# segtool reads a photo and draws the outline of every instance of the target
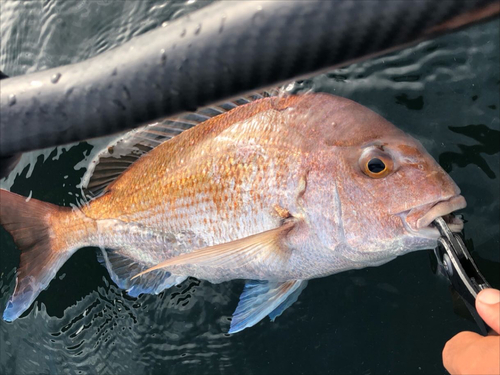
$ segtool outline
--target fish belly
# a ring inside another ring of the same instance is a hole
[[[90,243],[102,248],[111,250],[134,263],[147,267],[151,267],[168,259],[200,249],[219,244],[229,242],[278,227],[280,223],[280,219],[265,213],[260,213],[241,219],[242,223],[238,226],[231,222],[222,220],[214,225],[207,226],[204,222],[198,223],[194,222],[185,229],[178,231],[173,231],[166,228],[159,229],[146,223],[126,222],[114,219],[97,220],[97,231],[95,237],[90,239]],[[285,272],[280,262],[263,264],[258,258],[251,262],[246,262],[236,267],[209,267],[193,264],[177,266],[167,269],[170,274],[190,276],[216,283],[234,279],[282,279],[281,275]]]

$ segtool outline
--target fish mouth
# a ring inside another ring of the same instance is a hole
[[[461,232],[464,224],[461,215],[456,215],[452,214],[454,211],[465,208],[467,204],[465,199],[462,195],[457,195],[445,200],[441,200],[437,202],[413,208],[400,214],[402,220],[407,230],[413,234],[421,237],[432,238],[436,239],[440,237],[440,233],[433,223],[436,218],[442,217],[452,232]]]

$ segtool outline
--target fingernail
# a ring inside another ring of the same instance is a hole
[[[500,291],[495,289],[489,288],[485,289],[479,293],[477,297],[478,301],[485,304],[492,305],[500,303]]]

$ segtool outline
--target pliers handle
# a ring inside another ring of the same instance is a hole
[[[479,292],[484,289],[491,287],[479,271],[459,234],[453,233],[449,228],[443,218],[440,217],[434,220],[435,225],[441,234],[441,236],[438,240],[438,246],[435,251],[439,266],[443,267],[452,286],[456,291],[464,302],[483,334],[487,334],[490,329],[478,314],[475,308],[475,300]]]

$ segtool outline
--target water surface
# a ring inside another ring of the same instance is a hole
[[[88,373],[111,374],[372,374],[445,374],[441,361],[441,350],[447,340],[460,330],[476,330],[474,323],[454,312],[447,281],[433,272],[432,252],[424,251],[408,254],[380,267],[347,272],[311,281],[296,303],[273,323],[265,319],[254,327],[234,335],[227,335],[229,319],[237,304],[244,282],[236,281],[216,285],[192,279],[157,296],[129,297],[115,286],[104,268],[98,264],[93,247],[79,250],[65,265],[24,316],[12,323],[0,321],[0,374],[67,374]],[[472,253],[485,277],[496,287],[500,287],[499,218],[500,206],[499,25],[497,20],[400,51],[296,83],[295,88],[311,89],[348,97],[370,107],[407,132],[418,138],[458,184],[467,200],[465,236]],[[135,1],[122,2],[101,0],[74,2],[2,2],[1,23],[0,70],[10,75],[18,75],[82,60],[121,44],[129,39],[202,6],[199,2]],[[84,142],[72,147],[59,147],[28,155],[12,177],[0,185],[17,193],[61,205],[75,204],[81,191],[78,187],[94,145]],[[9,235],[0,229],[0,312],[4,307],[11,292],[19,255]]]

